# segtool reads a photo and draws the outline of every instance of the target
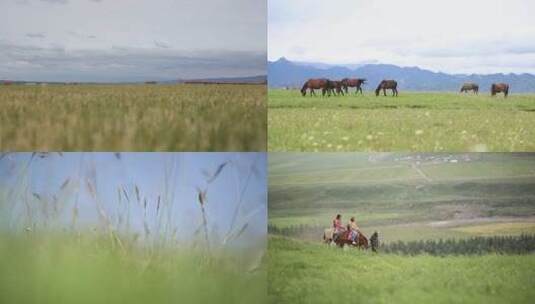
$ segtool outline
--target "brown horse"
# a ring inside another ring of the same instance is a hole
[[[469,91],[473,91],[477,96],[479,88],[478,84],[474,83],[464,83],[460,90],[460,93],[465,93]]]
[[[342,81],[335,81],[329,80],[328,87],[328,91],[329,97],[331,93],[334,95],[344,95]]]
[[[369,244],[368,240],[364,235],[363,233],[359,231],[357,240],[356,240],[355,244],[350,240],[349,239],[349,235],[350,231],[344,231],[339,237],[334,240],[333,240],[336,245],[343,248],[346,245],[352,246],[361,249],[367,249],[369,248]]]
[[[329,90],[329,80],[327,79],[322,78],[320,79],[310,79],[304,83],[301,90],[302,96],[306,96],[307,89],[310,90],[310,96],[316,95],[314,90],[316,89],[320,89],[322,90],[322,94],[324,97],[325,93]]]
[[[344,78],[341,82],[346,94],[350,93],[348,91],[349,86],[350,87],[355,87],[356,89],[355,93],[357,94],[360,90],[360,92],[362,95],[363,93],[361,85],[364,84],[365,84],[366,79],[362,78],[352,79],[348,78]]]
[[[375,91],[376,96],[380,96],[379,95],[380,90],[383,90],[384,96],[386,96],[386,91],[387,89],[391,89],[393,93],[393,96],[398,96],[397,83],[395,80],[382,80],[378,86]]]
[[[502,93],[503,91],[505,99],[508,95],[509,91],[509,85],[505,83],[493,83],[491,86],[491,95],[494,96],[498,93]]]

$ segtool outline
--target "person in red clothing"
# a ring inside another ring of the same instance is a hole
[[[333,227],[334,231],[333,240],[335,241],[346,231],[342,223],[342,216],[339,214],[338,213],[335,219],[333,219]]]

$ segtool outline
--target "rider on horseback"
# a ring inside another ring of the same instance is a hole
[[[348,240],[351,240],[354,246],[355,244],[356,246],[356,242],[358,235],[359,231],[359,227],[357,225],[354,217],[351,217],[350,221],[348,225],[349,234],[348,235]]]
[[[342,223],[342,216],[339,214],[338,213],[335,219],[333,219],[333,230],[334,228],[333,240],[335,241],[346,231]]]

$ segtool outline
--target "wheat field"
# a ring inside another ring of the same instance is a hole
[[[0,150],[5,151],[208,151],[261,151],[266,149],[266,134],[267,116],[265,102],[267,89],[261,85],[181,85],[84,85],[8,86],[0,87]]]

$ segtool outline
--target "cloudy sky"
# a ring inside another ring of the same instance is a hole
[[[136,81],[187,78],[247,76],[265,74],[266,43],[266,0],[41,0],[0,0],[0,79],[27,80],[94,81]]]
[[[438,1],[416,0],[293,0],[270,0],[268,6],[268,58],[272,61],[284,56],[291,60],[333,63],[388,63],[406,66],[414,66],[452,73],[493,73],[498,72],[535,73],[535,0],[460,0]]]

